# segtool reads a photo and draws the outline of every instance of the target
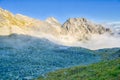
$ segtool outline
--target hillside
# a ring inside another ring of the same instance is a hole
[[[120,57],[120,49],[118,48],[113,49],[109,49],[95,50],[97,51],[87,49],[80,47],[70,47],[56,44],[44,38],[39,38],[25,35],[11,34],[13,35],[5,36],[1,36],[0,39],[0,63],[1,72],[0,74],[0,78],[5,80],[5,78],[14,80],[15,79],[32,79],[38,77],[39,75],[43,75],[49,72],[54,71],[60,69],[76,66],[81,65],[87,65],[99,62],[103,60],[108,60],[115,59]]]
[[[114,59],[116,60],[107,61],[94,64],[87,66],[79,66],[66,69],[59,70],[54,72],[51,72],[47,74],[43,77],[40,77],[36,80],[120,80],[120,59]]]
[[[21,35],[13,34],[14,35],[6,36],[1,36],[0,39],[0,75],[0,79],[6,80],[6,78],[10,80],[10,79],[13,80],[18,79],[16,80],[27,79],[32,79],[51,71],[57,70],[63,68],[65,68],[77,65],[85,65],[97,62],[101,60],[100,56],[94,53],[94,51],[83,48],[72,47],[64,46],[56,44],[44,38],[39,38],[25,35]]]

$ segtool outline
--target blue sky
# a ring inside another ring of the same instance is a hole
[[[0,0],[0,7],[2,7],[2,8],[10,11],[15,14],[19,13],[22,14],[35,18],[42,20],[44,20],[48,17],[50,17],[52,16],[56,18],[62,23],[67,19],[69,18],[78,17],[84,17],[97,22],[105,22],[120,21],[120,0]]]

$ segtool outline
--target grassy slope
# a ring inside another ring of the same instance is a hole
[[[51,72],[46,75],[44,76],[46,77],[39,77],[38,80],[120,80],[120,59],[116,59],[116,60],[107,61],[94,64],[87,66],[82,66],[74,67],[66,69],[59,70],[54,72]]]

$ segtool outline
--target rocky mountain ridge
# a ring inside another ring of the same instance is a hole
[[[0,12],[0,26],[3,27],[5,26],[10,27],[15,26],[21,28],[21,29],[24,28],[23,31],[26,28],[30,28],[31,26],[34,30],[36,28],[38,30],[44,26],[44,28],[46,28],[50,34],[49,29],[51,28],[52,28],[51,32],[53,32],[55,28],[56,34],[58,31],[58,33],[62,32],[60,33],[64,33],[66,32],[67,34],[72,33],[76,33],[77,30],[77,32],[79,31],[80,33],[83,32],[86,34],[91,33],[96,33],[101,34],[105,32],[107,32],[105,28],[100,25],[97,25],[93,23],[90,23],[86,20],[88,19],[82,18],[71,18],[69,19],[62,25],[53,17],[48,18],[46,21],[42,21],[31,18],[28,17],[20,14],[13,15],[12,13],[6,10],[3,10],[1,7]],[[44,32],[44,29],[41,29],[43,30],[39,30],[42,31]],[[49,27],[50,25],[50,28]],[[60,30],[57,30],[58,29]]]
[[[64,27],[66,31],[67,30],[69,34],[71,34],[77,37],[80,36],[79,39],[80,40],[85,39],[89,39],[89,36],[90,38],[92,34],[96,34],[100,35],[105,33],[108,32],[109,34],[110,30],[111,29],[105,28],[101,25],[100,24],[96,24],[84,18],[70,18],[62,25],[63,29]]]
[[[14,34],[20,34],[32,36],[42,38],[40,37],[45,38],[53,42],[64,45],[71,46],[79,46],[87,48],[89,47],[90,49],[90,45],[92,41],[89,40],[91,40],[95,41],[99,39],[101,41],[103,38],[104,40],[104,34],[111,35],[111,29],[105,27],[100,24],[95,23],[86,19],[87,18],[70,18],[63,23],[65,24],[60,24],[58,20],[53,17],[50,17],[45,20],[46,21],[39,20],[25,16],[21,14],[17,14],[15,15],[8,11],[1,8],[0,9],[0,36],[4,36]],[[108,35],[107,38],[109,38]],[[106,37],[105,40],[107,40]],[[111,39],[112,41],[114,40],[112,39]],[[100,43],[99,43],[100,45],[102,44]],[[84,43],[86,44],[83,44]],[[97,44],[98,46],[98,43]]]

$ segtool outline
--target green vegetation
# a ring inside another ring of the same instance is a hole
[[[114,59],[116,60],[106,61],[105,61],[94,64],[87,66],[79,66],[66,69],[59,70],[54,72],[51,72],[47,74],[44,76],[39,77],[37,80],[120,80],[120,59]]]
[[[104,49],[96,50],[97,54],[99,54],[102,58],[103,61],[107,60],[105,61],[110,60],[111,60],[115,59],[120,58],[120,48],[113,48],[111,49],[107,48],[109,49]]]

